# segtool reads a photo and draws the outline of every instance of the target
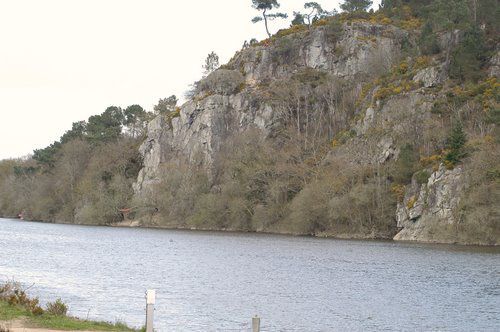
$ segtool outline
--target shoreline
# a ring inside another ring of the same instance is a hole
[[[330,240],[349,241],[359,241],[380,242],[422,245],[448,246],[468,248],[500,248],[500,244],[486,244],[453,242],[425,241],[395,240],[393,238],[373,237],[365,237],[360,234],[351,234],[353,235],[343,234],[332,235],[324,234],[318,235],[302,234],[298,234],[290,232],[250,231],[228,229],[216,229],[188,227],[170,226],[141,225],[139,220],[134,220],[123,222],[119,222],[107,225],[91,224],[78,224],[60,221],[54,221],[32,220],[0,216],[0,219],[7,219],[28,222],[48,224],[84,226],[93,227],[122,228],[150,229],[155,230],[163,230],[191,232],[235,234],[250,234],[276,236],[294,237],[299,238],[310,238]]]

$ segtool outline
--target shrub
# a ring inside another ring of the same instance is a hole
[[[412,209],[415,205],[417,201],[417,197],[416,196],[412,196],[408,201],[406,205],[406,206],[408,209]]]
[[[415,180],[416,180],[418,184],[424,184],[428,182],[428,178],[429,179],[431,174],[426,170],[421,170],[415,174]]]
[[[397,161],[396,161],[394,173],[394,179],[397,183],[402,184],[406,184],[410,183],[412,176],[415,172],[416,160],[416,153],[412,144],[407,144],[401,147],[399,156]]]
[[[20,284],[16,282],[8,282],[1,286],[0,287],[0,299],[6,301],[10,305],[23,307],[34,315],[40,315],[44,313],[44,310],[40,307],[38,298],[30,298]]]
[[[67,314],[68,308],[66,304],[59,298],[54,302],[51,302],[47,303],[47,307],[46,311],[50,314],[57,316],[66,316]]]
[[[406,189],[405,185],[399,184],[393,184],[391,187],[391,192],[398,202],[402,202],[404,199]]]
[[[326,36],[334,42],[338,41],[341,37],[344,30],[343,29],[343,25],[340,20],[336,19],[332,19],[326,26]]]
[[[340,132],[336,134],[332,142],[332,146],[335,147],[345,144],[348,140],[356,136],[356,132],[355,131],[351,129],[352,130],[345,130]]]
[[[296,73],[292,76],[293,79],[299,81],[300,83],[307,84],[314,88],[326,82],[328,78],[326,72],[319,70],[311,68],[305,68]]]
[[[244,77],[239,71],[223,69],[220,69],[213,72],[200,82],[200,87],[198,88],[202,91],[225,95],[229,95],[235,93],[241,87],[244,82]]]
[[[277,41],[274,45],[271,50],[272,61],[281,64],[288,64],[292,62],[298,54],[297,39],[288,37],[284,37],[277,40]]]
[[[307,30],[307,26],[305,25],[294,25],[287,29],[282,29],[277,32],[274,37],[277,38],[284,37],[293,34],[303,31]]]

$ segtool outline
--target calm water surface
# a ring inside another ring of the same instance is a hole
[[[151,287],[157,290],[155,321],[158,331],[249,331],[251,317],[256,314],[261,315],[263,331],[500,331],[500,250],[491,248],[473,248],[362,241],[346,241],[264,235],[191,232],[162,230],[90,227],[23,222],[15,220],[0,219],[0,280],[14,279],[28,285],[34,284],[30,291],[44,302],[60,297],[70,305],[70,314],[80,317],[104,320],[120,320],[134,326],[142,326],[144,322],[144,290]]]

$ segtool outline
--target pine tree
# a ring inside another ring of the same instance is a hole
[[[463,158],[467,155],[467,154],[464,148],[467,138],[465,133],[463,129],[462,123],[460,121],[456,121],[452,128],[450,135],[447,141],[446,148],[449,150],[444,159],[446,164],[452,166],[457,164]]]
[[[264,21],[266,32],[270,38],[272,33],[269,32],[268,21],[280,18],[286,18],[288,17],[286,13],[276,12],[278,13],[270,13],[268,12],[281,6],[277,0],[252,0],[252,4],[253,8],[257,10],[262,11],[262,17],[258,16],[254,17],[252,20],[253,23],[258,23],[256,22]]]
[[[365,11],[372,5],[373,1],[369,0],[346,0],[340,6],[342,10],[350,13],[355,12],[361,11]]]
[[[422,54],[427,55],[432,55],[440,53],[440,46],[437,39],[436,35],[433,31],[432,24],[428,21],[423,27],[419,41],[419,44]]]
[[[451,77],[456,79],[478,81],[483,75],[481,70],[487,59],[486,55],[487,51],[485,43],[484,33],[477,26],[473,26],[465,31],[464,35],[460,43],[453,53],[451,58],[450,75]]]

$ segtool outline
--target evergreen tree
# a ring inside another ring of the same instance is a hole
[[[419,41],[419,44],[422,54],[427,55],[432,55],[440,53],[440,46],[437,39],[436,35],[433,31],[432,25],[429,21],[423,27]]]
[[[219,57],[216,53],[212,51],[209,55],[208,53],[204,66],[203,64],[204,74],[205,76],[209,74],[218,68],[219,68]]]
[[[470,14],[467,2],[469,0],[436,0],[432,2],[428,8],[429,15],[435,28],[450,30],[452,29],[461,28],[467,26],[470,22]]]
[[[122,126],[124,122],[125,118],[122,110],[120,107],[112,106],[107,108],[105,112],[100,115],[95,115],[90,117],[87,124],[86,129],[87,138],[94,143],[98,143],[107,142],[117,139],[121,134],[122,130]]]
[[[312,23],[326,16],[330,15],[330,13],[322,8],[317,2],[309,2],[305,3],[304,8],[310,12],[304,14],[304,18],[309,27]]]
[[[80,139],[84,137],[86,130],[86,121],[77,121],[79,122],[74,122],[71,129],[65,132],[66,133],[61,136],[60,142],[63,144],[76,139]]]
[[[449,137],[447,141],[446,148],[449,150],[444,159],[448,165],[455,165],[463,158],[467,155],[467,154],[464,148],[465,144],[467,140],[466,135],[463,129],[462,123],[460,121],[456,121],[453,126]]]
[[[475,25],[465,31],[460,43],[453,52],[452,55],[450,67],[450,77],[461,80],[469,80],[476,81],[483,77],[481,70],[487,60],[487,50],[485,42],[484,33],[480,28]]]
[[[171,97],[160,99],[157,105],[154,106],[154,110],[156,114],[166,114],[174,111],[178,101],[177,97],[174,95],[169,96]]]
[[[124,124],[126,125],[128,132],[133,138],[139,137],[145,134],[145,130],[147,126],[147,122],[152,118],[152,114],[146,111],[139,105],[135,104],[129,106],[123,111],[125,118]]]
[[[47,168],[53,168],[57,159],[57,155],[61,148],[61,143],[57,141],[42,149],[38,149],[34,150],[33,157],[32,157],[38,164],[43,166]]]
[[[271,36],[268,26],[268,21],[273,20],[279,18],[286,18],[288,17],[286,13],[276,12],[278,13],[269,13],[269,11],[280,7],[279,1],[275,0],[252,0],[252,6],[257,10],[262,11],[262,17],[258,16],[254,17],[252,20],[253,23],[258,23],[256,22],[264,21],[266,32],[270,38]]]
[[[342,10],[350,13],[355,12],[361,11],[365,11],[372,5],[373,1],[369,0],[346,0],[342,3],[340,7]]]
[[[292,27],[294,25],[301,25],[305,24],[304,15],[299,12],[294,12],[294,18],[291,23]]]

